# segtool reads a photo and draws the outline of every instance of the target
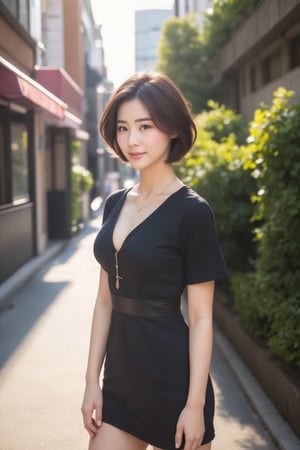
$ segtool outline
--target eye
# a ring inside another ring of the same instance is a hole
[[[142,124],[140,128],[143,130],[145,130],[153,128],[152,125],[148,124]]]
[[[127,128],[123,125],[119,125],[117,128],[117,132],[122,132],[127,131]]]

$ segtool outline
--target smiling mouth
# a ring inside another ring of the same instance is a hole
[[[138,158],[143,156],[144,154],[145,156],[145,152],[138,152],[136,153],[129,153],[129,156],[132,158]]]

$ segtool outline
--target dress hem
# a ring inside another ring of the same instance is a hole
[[[147,439],[143,438],[140,434],[135,431],[129,429],[126,425],[122,424],[116,420],[111,417],[107,417],[103,418],[103,422],[129,434],[134,437],[142,441],[148,445],[151,445],[160,448],[164,450],[176,450],[175,447],[175,443],[172,448],[170,447],[162,447],[160,443],[156,442],[155,442],[151,439]],[[208,437],[202,441],[201,445],[205,445],[211,442],[212,442],[215,437],[215,433],[212,430],[212,434]],[[179,450],[183,449],[184,445],[182,444],[180,448],[177,450]],[[175,434],[174,437],[175,439]]]

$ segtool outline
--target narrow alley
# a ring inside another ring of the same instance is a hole
[[[45,266],[22,288],[15,294],[10,305],[0,313],[0,338],[1,344],[0,359],[2,368],[0,374],[0,450],[83,450],[87,448],[88,436],[82,426],[80,409],[83,390],[91,318],[98,280],[98,265],[92,254],[93,241],[100,223],[99,219],[95,219],[83,231],[70,241],[66,248]],[[215,423],[217,436],[213,446],[213,450],[238,450],[242,449],[271,450],[277,448],[250,405],[232,372],[223,358],[218,344],[215,344],[212,366],[212,373],[216,396],[216,418]],[[225,339],[216,330],[217,342]]]

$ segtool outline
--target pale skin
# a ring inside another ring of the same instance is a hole
[[[119,251],[128,234],[173,193],[180,189],[183,183],[175,177],[172,165],[165,163],[171,139],[177,135],[170,136],[157,129],[145,106],[137,99],[132,99],[121,104],[118,111],[117,136],[118,144],[132,166],[140,172],[140,183],[129,192],[119,215],[113,234],[114,247]],[[184,433],[185,437],[184,450],[211,449],[211,443],[201,446],[204,433],[203,409],[205,398],[206,387],[212,352],[212,310],[214,287],[214,281],[187,285],[190,361],[190,380],[187,401],[178,419],[174,443],[175,447],[179,449]],[[146,450],[148,444],[133,436],[102,421],[102,394],[99,384],[99,377],[105,354],[106,343],[110,322],[112,307],[107,273],[101,268],[98,289],[92,323],[90,347],[86,376],[86,387],[82,407],[84,425],[90,436],[89,450],[106,450],[110,448],[117,450]],[[142,210],[137,211],[137,207],[144,206]],[[165,450],[155,447],[154,450]]]

